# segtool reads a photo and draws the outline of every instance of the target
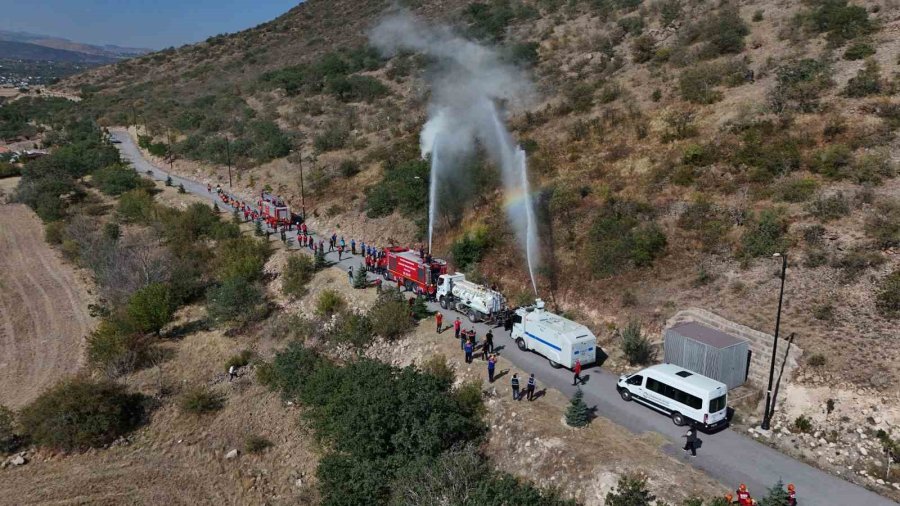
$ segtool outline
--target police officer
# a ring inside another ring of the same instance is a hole
[[[514,373],[511,379],[511,384],[513,395],[513,400],[518,401],[519,399],[519,380],[518,375]]]
[[[533,400],[534,393],[535,389],[535,378],[533,373],[531,373],[528,379],[527,384],[527,398],[529,402]]]

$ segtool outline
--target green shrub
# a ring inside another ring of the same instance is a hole
[[[324,127],[314,138],[313,144],[316,150],[320,152],[326,152],[341,149],[345,147],[350,139],[350,128],[344,122],[331,122]]]
[[[463,12],[463,17],[467,21],[470,34],[475,38],[492,40],[496,41],[502,38],[508,25],[516,18],[515,12],[509,2],[491,2],[485,3],[475,2],[468,5]]]
[[[804,112],[816,112],[819,108],[819,98],[821,93],[832,86],[831,69],[827,63],[811,59],[802,59],[788,62],[776,69],[776,86],[770,94],[770,100],[775,111],[793,110]]]
[[[20,166],[5,162],[0,161],[0,179],[12,177],[16,177],[21,175],[21,170]]]
[[[372,327],[371,319],[365,314],[358,314],[351,311],[342,311],[339,315],[336,323],[329,337],[339,343],[346,343],[358,348],[364,347],[371,343],[375,336]]]
[[[387,289],[382,292],[369,312],[373,332],[377,335],[389,340],[396,339],[413,329],[414,323],[409,306],[404,297],[394,289]]]
[[[859,60],[864,59],[875,54],[876,52],[875,48],[869,44],[864,42],[856,42],[849,46],[844,52],[843,57],[846,60]]]
[[[709,104],[719,101],[724,94],[715,88],[721,85],[732,87],[746,83],[750,71],[745,61],[741,59],[736,58],[722,62],[704,62],[683,70],[679,77],[679,88],[682,98],[692,103]]]
[[[742,52],[745,46],[744,37],[750,33],[749,28],[740,16],[738,9],[732,6],[725,5],[715,14],[695,25],[690,32],[689,37],[706,41],[700,53],[703,58],[713,58],[727,54],[734,54]]]
[[[453,391],[453,397],[457,404],[460,410],[465,416],[478,420],[487,412],[483,402],[484,393],[482,381],[479,379],[474,379],[465,381]]]
[[[682,2],[679,0],[662,0],[659,4],[658,3],[661,23],[663,27],[666,27],[681,19],[683,13]]]
[[[360,172],[360,165],[358,161],[354,159],[346,159],[341,161],[339,165],[338,170],[341,175],[346,178],[351,178]]]
[[[760,212],[758,216],[748,222],[741,239],[741,255],[745,258],[770,256],[777,252],[783,253],[788,244],[786,237],[787,225],[782,216],[769,208]]]
[[[665,236],[657,224],[646,218],[642,219],[640,206],[627,202],[608,202],[595,219],[591,227],[586,247],[588,264],[596,276],[610,276],[628,268],[650,266],[656,258],[663,254],[667,241]]]
[[[65,237],[65,230],[66,224],[62,221],[54,221],[45,223],[44,237],[47,243],[54,245],[60,245],[63,241]]]
[[[807,364],[812,367],[821,367],[825,365],[827,361],[825,355],[816,353],[818,354],[814,354],[808,359]]]
[[[376,99],[386,96],[390,93],[390,89],[377,78],[370,76],[351,75],[346,77],[337,77],[328,81],[327,88],[330,93],[343,102],[358,102],[362,101],[371,103]]]
[[[366,201],[367,217],[374,218],[387,216],[399,209],[405,216],[413,218],[424,215],[427,211],[427,204],[429,172],[428,162],[420,159],[414,159],[396,164],[389,164],[385,169],[382,181],[366,190]]]
[[[810,199],[814,194],[818,187],[818,183],[813,179],[809,178],[787,178],[773,183],[773,195],[776,200],[787,202],[804,202]]]
[[[883,256],[877,252],[860,249],[852,249],[833,262],[833,267],[842,269],[843,280],[848,283],[856,280],[860,274],[873,267],[883,264],[885,260]]]
[[[215,264],[215,272],[218,279],[223,280],[240,279],[249,282],[260,280],[263,275],[263,268],[271,252],[271,248],[266,242],[247,236],[240,236],[220,242]]]
[[[647,490],[647,480],[645,476],[641,475],[624,475],[620,477],[615,488],[606,495],[605,502],[607,506],[638,506],[651,505],[657,498]]]
[[[144,363],[150,348],[150,340],[143,335],[133,332],[126,325],[112,319],[104,319],[98,326],[86,339],[86,351],[87,363],[92,369],[101,373],[111,379],[131,372]]]
[[[137,332],[152,332],[158,335],[161,329],[171,320],[175,307],[175,302],[172,297],[171,290],[167,285],[159,283],[151,283],[132,294],[127,303],[126,310],[130,323]]]
[[[316,271],[315,263],[313,258],[305,254],[301,254],[290,257],[282,275],[282,291],[287,295],[296,299],[302,297],[306,292],[306,286],[312,279]]]
[[[644,28],[644,22],[642,16],[629,16],[620,18],[616,21],[617,25],[627,34],[638,36],[640,35]]]
[[[888,318],[897,318],[900,314],[900,270],[896,270],[880,281],[876,294],[876,308],[881,315]]]
[[[315,372],[318,367],[326,365],[323,360],[313,350],[306,348],[301,341],[292,341],[285,349],[277,353],[274,360],[268,368],[261,368],[259,372],[268,369],[265,384],[274,390],[280,391],[285,399],[298,400],[307,378]]]
[[[656,359],[656,351],[649,339],[642,334],[641,327],[641,322],[638,320],[630,320],[621,331],[622,347],[624,353],[630,365],[645,365],[650,363]]]
[[[326,317],[330,317],[342,311],[346,306],[346,302],[343,298],[336,290],[326,289],[319,294],[316,304],[316,313],[321,316]]]
[[[764,18],[764,10],[760,9],[757,9],[754,13],[752,17],[752,21],[755,22],[759,22],[763,20]]]
[[[458,268],[464,271],[472,268],[482,260],[492,246],[487,227],[477,227],[468,232],[451,244],[450,249],[451,256]]]
[[[238,354],[232,356],[226,361],[224,369],[226,371],[230,370],[232,366],[236,368],[244,367],[250,364],[250,362],[254,356],[254,352],[248,349],[247,350],[243,350]]]
[[[647,62],[653,59],[656,53],[656,41],[651,35],[642,35],[633,40],[631,47],[632,61],[638,64]]]
[[[882,180],[886,178],[893,178],[896,174],[896,167],[889,153],[881,151],[876,151],[857,156],[852,165],[852,170],[848,171],[847,175],[849,179],[858,184],[881,184]]]
[[[267,309],[263,289],[257,284],[238,277],[227,279],[220,284],[210,287],[207,291],[207,310],[211,319],[220,322],[231,322],[239,324],[246,324],[257,320],[265,316]]]
[[[446,357],[440,354],[436,354],[431,356],[422,364],[420,368],[423,373],[428,374],[445,382],[449,385],[453,384],[455,378],[455,374],[452,368],[448,365]]]
[[[662,142],[666,143],[678,140],[681,140],[696,136],[698,131],[694,123],[695,115],[692,111],[672,111],[663,118],[666,125],[666,129],[661,138]]]
[[[144,190],[138,189],[124,193],[119,197],[116,211],[120,219],[127,223],[146,223],[150,221],[154,211],[154,207],[152,197]]]
[[[816,306],[813,310],[813,315],[815,319],[823,321],[833,321],[834,317],[834,306],[830,303],[825,303]],[[820,354],[811,355],[809,362],[808,360],[809,365],[816,367],[824,364],[825,357]]]
[[[793,424],[796,431],[803,433],[808,433],[812,431],[812,423],[810,419],[803,415],[800,415],[795,419]]]
[[[533,66],[538,64],[540,58],[539,55],[539,51],[540,45],[536,42],[524,42],[513,44],[508,51],[508,59],[514,64],[522,66]]]
[[[273,446],[273,443],[265,437],[258,435],[250,435],[245,438],[244,447],[245,452],[249,454],[256,454],[261,453],[265,450]]]
[[[867,11],[864,7],[855,5],[848,5],[847,0],[818,0],[815,7],[809,16],[813,29],[821,33],[826,33],[830,42],[836,46],[842,45],[847,41],[873,32],[875,27],[869,19]]]
[[[200,386],[189,388],[180,398],[178,404],[182,412],[190,414],[199,415],[215,412],[223,408],[225,400],[221,394],[212,391],[206,387]]]
[[[0,455],[14,451],[18,445],[18,437],[16,433],[15,418],[14,413],[7,407],[0,405]]]
[[[126,192],[143,186],[141,177],[132,168],[122,165],[111,165],[94,172],[92,179],[92,183],[102,192],[108,195],[116,196]]]
[[[879,201],[874,207],[874,211],[866,218],[865,229],[867,235],[874,239],[876,246],[880,248],[890,248],[900,246],[900,203],[889,200]]]
[[[106,445],[137,427],[144,417],[144,395],[128,393],[124,386],[106,381],[97,382],[87,379],[73,379],[58,383],[22,409],[19,415],[20,424],[31,441],[40,446],[69,451]]]
[[[846,144],[832,144],[814,152],[809,161],[811,171],[833,179],[843,179],[850,171],[848,170],[853,161],[853,152]]]
[[[849,80],[844,90],[845,96],[856,98],[865,97],[882,93],[883,89],[880,72],[880,68],[876,60],[872,59],[868,59],[863,68],[859,70],[855,76]]]
[[[848,201],[840,191],[831,195],[818,197],[807,206],[807,210],[814,216],[823,221],[832,221],[848,215],[850,212],[850,206]]]

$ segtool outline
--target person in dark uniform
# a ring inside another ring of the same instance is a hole
[[[533,400],[534,393],[535,389],[535,378],[533,373],[531,373],[528,379],[526,389],[527,394],[527,398],[529,402]]]
[[[683,448],[684,452],[690,451],[692,457],[696,457],[696,449],[698,437],[697,436],[697,431],[695,427],[691,425],[687,432],[683,436],[686,440],[685,446]]]
[[[519,380],[518,375],[514,373],[511,379],[511,384],[513,395],[513,400],[519,401]]]
[[[494,353],[493,335],[490,329],[486,334],[482,349],[482,359],[486,359],[487,355]]]

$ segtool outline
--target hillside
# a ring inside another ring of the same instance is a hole
[[[108,58],[117,59],[139,56],[151,52],[151,49],[124,47],[106,44],[101,46],[77,42],[62,38],[24,32],[0,30],[0,40],[33,44],[49,48],[58,49]]]
[[[508,104],[513,135],[528,153],[530,179],[540,221],[539,293],[567,312],[590,323],[615,355],[619,345],[613,329],[636,316],[652,334],[678,309],[697,305],[764,331],[773,331],[778,295],[778,265],[768,257],[779,249],[789,254],[782,333],[796,332],[810,376],[848,390],[867,385],[893,397],[900,393],[896,320],[900,307],[897,248],[900,243],[900,183],[896,178],[900,105],[896,98],[900,9],[880,3],[815,0],[804,3],[757,1],[721,4],[632,0],[472,2],[425,0],[405,2],[416,16],[449,26],[495,50],[503,62],[518,65],[534,80],[534,97],[524,104]],[[137,124],[150,152],[176,154],[175,171],[227,184],[226,161],[236,164],[236,187],[249,197],[267,185],[300,208],[299,165],[305,176],[305,204],[315,226],[371,241],[405,243],[423,240],[427,213],[427,163],[419,161],[419,132],[426,119],[435,61],[407,51],[386,59],[366,42],[392,1],[309,0],[273,21],[245,31],[91,70],[61,83],[62,88],[80,92],[107,125]],[[438,223],[434,250],[471,274],[498,283],[511,299],[520,303],[532,298],[526,267],[504,216],[499,176],[486,157],[477,152],[466,163],[469,184],[455,190]]]

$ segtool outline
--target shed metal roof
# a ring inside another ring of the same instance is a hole
[[[683,336],[719,349],[726,348],[746,342],[746,340],[738,338],[716,329],[701,324],[696,322],[683,322],[673,326],[670,330],[672,330]]]

